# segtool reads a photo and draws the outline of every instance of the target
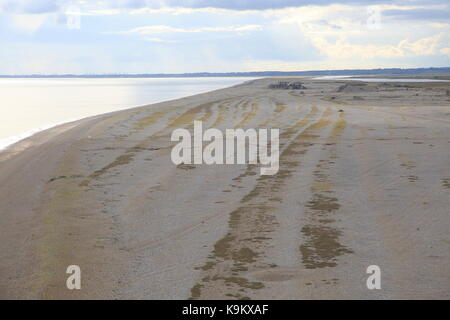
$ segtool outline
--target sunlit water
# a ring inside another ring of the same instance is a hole
[[[68,122],[86,117],[133,107],[187,96],[227,87],[244,82],[254,78],[221,78],[165,78],[161,79],[151,78],[108,78],[96,79],[76,78],[72,79],[62,78],[0,79],[0,150],[37,132],[62,123]]]

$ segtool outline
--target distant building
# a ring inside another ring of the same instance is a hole
[[[279,81],[279,82],[274,84],[270,84],[269,87],[271,89],[292,89],[296,90],[301,89],[306,89],[301,82],[293,82],[283,81]]]

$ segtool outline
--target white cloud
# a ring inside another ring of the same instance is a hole
[[[117,15],[125,13],[123,10],[115,9],[100,9],[96,10],[83,10],[79,13],[82,15],[90,16],[103,15]]]
[[[34,7],[14,5],[26,0],[0,0],[1,16],[5,18],[6,39],[2,57],[7,57],[9,62],[1,61],[1,66],[13,70],[22,66],[21,72],[33,71],[50,73],[71,71],[76,72],[169,72],[275,70],[300,70],[354,68],[441,66],[450,64],[450,24],[445,20],[427,19],[428,9],[439,7],[419,1],[404,1],[391,5],[383,4],[378,6],[381,12],[381,25],[379,29],[370,29],[367,23],[369,16],[366,5],[331,4],[260,10],[236,10],[232,8],[188,7],[192,2],[187,0],[182,3],[185,7],[160,7],[157,0],[144,0],[147,5],[151,2],[156,6],[139,8],[139,0],[119,0],[103,1],[69,0],[79,7],[83,18],[80,36],[71,36],[65,22],[68,0],[55,0],[59,7],[52,13],[52,0],[43,0],[49,5]],[[53,44],[61,45],[58,52],[65,60],[56,57],[60,63],[43,63],[54,49]],[[407,11],[425,9],[424,15],[418,15],[414,12],[415,21],[393,16],[412,17]],[[33,43],[40,43],[40,52],[34,51]],[[20,56],[17,52],[29,52],[32,56]],[[29,35],[39,29],[39,38]],[[20,48],[15,51],[10,47],[15,42]],[[128,36],[105,36],[115,34]],[[2,2],[10,5],[1,7]],[[70,44],[76,45],[77,51]]]
[[[164,39],[157,37],[148,37],[143,39],[145,40],[145,41],[161,43],[178,43],[179,41],[174,40],[170,40]]]
[[[13,14],[15,15],[11,15],[12,23],[14,27],[20,30],[31,33],[35,32],[37,30],[45,23],[49,16],[47,15],[41,14],[37,15],[33,14]]]
[[[443,29],[448,28],[450,28],[450,23],[430,23],[429,26],[435,28]]]
[[[422,25],[418,24],[412,25],[406,21],[383,20],[382,11],[389,9],[400,9],[404,10],[420,8],[417,6],[407,6],[385,5],[377,6],[381,13],[380,27],[375,31],[367,24],[370,12],[365,11],[366,6],[352,6],[336,4],[324,7],[318,6],[273,10],[265,13],[277,17],[276,24],[296,25],[298,29],[320,53],[324,57],[335,60],[352,59],[368,59],[425,56],[440,54],[448,54],[449,36],[444,32],[437,34],[426,24]],[[439,23],[439,27],[445,26]]]
[[[176,7],[172,7],[152,8],[144,7],[146,8],[132,9],[125,11],[130,14],[169,14],[176,15],[197,13],[220,14],[229,14],[231,13],[235,15],[242,15],[259,13],[261,11],[253,10],[233,10],[229,9],[208,7],[204,8],[196,8]]]
[[[390,58],[401,57],[424,56],[448,52],[448,38],[446,42],[443,34],[438,34],[436,35],[419,39],[415,41],[411,41],[407,39],[401,40],[395,45],[357,44],[352,44],[344,37],[334,42],[330,42],[323,38],[319,37],[312,39],[313,44],[319,49],[321,53],[329,58],[336,59],[363,58],[363,59],[372,58]]]
[[[150,34],[173,33],[188,33],[211,32],[234,32],[253,31],[262,30],[262,27],[259,25],[246,25],[236,26],[214,27],[188,28],[179,28],[163,25],[155,25],[153,26],[147,26],[139,27],[126,31],[112,32],[118,34],[139,34],[143,35]]]

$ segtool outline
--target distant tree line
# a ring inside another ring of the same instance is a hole
[[[288,72],[282,71],[239,72],[213,73],[206,72],[192,73],[167,74],[163,73],[153,74],[72,74],[41,74],[19,75],[0,75],[0,78],[177,78],[200,77],[259,77],[282,76],[336,76],[363,75],[367,76],[374,75],[395,75],[399,76],[406,75],[448,74],[450,74],[450,67],[442,67],[440,68],[411,68],[407,69],[397,68],[371,69],[356,69],[334,70],[297,71],[292,71]]]

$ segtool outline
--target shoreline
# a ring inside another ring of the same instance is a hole
[[[76,118],[66,120],[59,122],[47,124],[38,128],[29,130],[25,132],[12,136],[7,137],[0,140],[0,153],[17,143],[43,131],[63,125],[92,117],[106,115],[114,112],[123,111],[131,109],[149,106],[155,104],[186,98],[191,96],[185,96],[179,98],[161,101],[137,106],[127,107],[123,109]],[[411,82],[416,83],[438,82],[436,83],[445,82],[450,82],[450,80],[440,79],[426,79],[416,78],[406,79],[402,78],[382,79],[380,81],[376,81],[378,76],[373,76],[370,78],[370,82],[382,82],[388,80],[388,82]],[[363,77],[363,80],[353,79],[354,77],[359,78],[358,76],[350,75],[344,76],[323,76],[310,78],[310,80],[325,81],[358,81],[365,82]],[[266,78],[255,78],[257,79],[248,80],[233,86],[217,89],[216,90],[231,88],[238,85],[242,85],[246,82]],[[201,93],[198,94],[204,94],[215,90]],[[305,79],[305,77],[300,76],[299,79]]]
[[[254,80],[246,83],[191,96],[90,117],[42,131],[0,152],[0,275],[0,299],[300,299],[448,299],[450,283],[446,270],[450,267],[448,203],[450,188],[450,174],[448,170],[450,108],[449,83],[413,83],[398,85],[375,83],[358,83],[277,77]],[[208,128],[280,128],[280,169],[275,176],[259,176],[259,167],[243,165],[174,165],[169,155],[175,143],[170,141],[171,132],[178,127],[192,130],[194,120],[201,120]],[[383,290],[371,291],[363,286],[369,264],[380,265],[383,275]],[[69,290],[65,287],[68,265],[79,265],[82,271],[82,290]],[[296,90],[268,89],[269,85],[279,81],[301,81],[305,88]]]
[[[246,81],[235,85],[234,85],[205,92],[197,93],[190,95],[172,99],[159,101],[148,104],[138,105],[139,106],[125,107],[125,108],[113,111],[104,112],[87,116],[83,116],[78,118],[74,118],[54,123],[50,123],[35,129],[32,129],[22,133],[4,138],[0,140],[0,153],[6,150],[14,145],[39,133],[62,125],[68,124],[89,118],[111,114],[117,112],[129,110],[137,108],[146,107],[150,106],[150,105],[162,103],[185,98],[196,95],[203,94],[223,89],[231,88],[234,86],[244,84]],[[251,81],[253,80],[246,80]]]

